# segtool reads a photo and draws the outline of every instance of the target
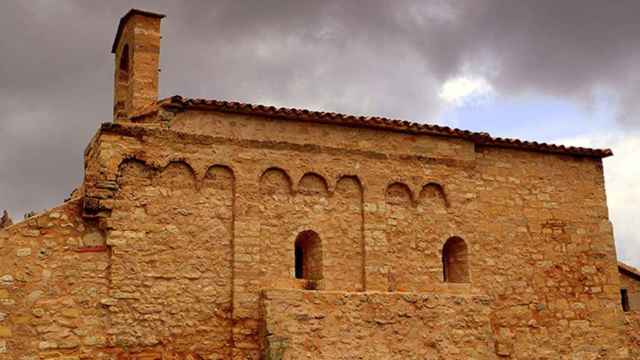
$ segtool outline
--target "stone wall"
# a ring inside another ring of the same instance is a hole
[[[15,359],[26,360],[63,358],[68,355],[89,354],[97,359],[101,356],[99,350],[109,342],[106,312],[100,301],[106,297],[109,286],[109,251],[105,246],[103,234],[92,224],[85,221],[79,216],[81,212],[80,200],[76,199],[0,231],[0,359]]]
[[[418,293],[382,293],[314,292],[294,290],[264,290],[262,300],[262,308],[264,319],[265,354],[264,359],[276,360],[285,359],[437,359],[497,359],[489,318],[491,312],[489,299],[484,296],[439,295]]]
[[[135,161],[127,161],[121,164],[117,182],[119,189],[109,224],[108,243],[112,249],[109,309],[111,316],[111,328],[116,346],[141,347],[168,343],[175,348],[203,354],[213,353],[225,358],[230,357],[232,330],[232,252],[234,175],[228,167],[211,165],[203,179],[196,179],[192,169],[184,162],[173,162],[161,169],[154,169]]]
[[[625,314],[625,320],[626,324],[624,336],[628,342],[628,347],[630,351],[630,359],[640,359],[640,311],[631,311],[626,313]]]
[[[441,255],[442,244],[455,232],[448,223],[448,212],[446,198],[443,188],[439,184],[432,182],[426,183],[420,190],[415,192],[405,183],[408,179],[395,179],[385,188],[384,202],[370,203],[367,211],[380,222],[379,233],[381,243],[377,246],[382,255],[377,272],[386,275],[386,288],[379,286],[377,290],[396,291],[419,291],[432,290],[434,285],[442,283],[444,270]],[[422,181],[426,182],[430,180],[426,177]]]
[[[619,284],[611,226],[608,219],[600,161],[566,156],[544,156],[537,154],[491,148],[479,148],[477,174],[469,190],[475,197],[466,208],[466,214],[458,216],[473,227],[464,232],[471,234],[471,282],[480,285],[495,299],[497,307],[492,315],[492,324],[496,330],[497,341],[515,357],[542,355],[550,357],[579,355],[583,358],[602,356],[613,358],[625,355],[619,334],[622,321],[618,304]]]

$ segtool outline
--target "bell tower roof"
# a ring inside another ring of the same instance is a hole
[[[139,15],[154,18],[161,19],[166,16],[163,14],[156,13],[138,9],[132,8],[120,19],[115,38],[112,46],[111,53],[115,54],[119,43],[120,38],[127,23],[129,19],[135,15]]]

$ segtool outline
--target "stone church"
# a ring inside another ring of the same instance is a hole
[[[158,101],[160,26],[163,15],[132,9],[120,20],[112,50],[115,57],[113,121],[102,124],[85,149],[84,181],[64,203],[0,230],[0,360],[77,359],[640,359],[640,271],[618,262],[606,202],[602,161],[612,151],[562,146],[493,137],[488,134],[376,117],[366,117],[176,96]]]

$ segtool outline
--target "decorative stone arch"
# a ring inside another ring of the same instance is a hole
[[[453,236],[446,241],[442,249],[443,277],[443,282],[456,283],[470,283],[469,268],[469,256],[468,247],[466,243],[461,237]]]
[[[302,176],[298,184],[298,193],[305,195],[319,195],[324,196],[328,195],[328,188],[327,181],[320,175],[316,173],[312,172],[308,172]]]
[[[362,184],[360,180],[357,176],[353,175],[346,175],[340,177],[337,182],[334,190],[334,194],[338,193],[339,194],[341,193],[352,196],[357,197],[360,201],[363,193],[363,188]]]
[[[179,160],[169,162],[164,168],[162,168],[154,180],[154,184],[159,184],[170,187],[174,189],[183,189],[187,186],[191,189],[195,188],[197,184],[196,179],[196,174],[194,170],[186,161]]]
[[[318,234],[311,230],[306,230],[298,234],[295,240],[294,247],[294,274],[296,279],[301,279],[317,281],[323,279],[323,253],[321,240]]]
[[[443,186],[439,184],[434,182],[430,182],[423,187],[420,193],[419,198],[421,204],[428,205],[434,205],[439,207],[446,208],[449,206],[448,202]]]
[[[385,194],[385,199],[388,204],[397,205],[409,206],[413,204],[413,194],[409,186],[403,183],[399,182],[394,182],[387,186]]]
[[[260,192],[264,194],[285,194],[289,195],[292,191],[292,183],[290,178],[286,171],[276,167],[271,167],[263,172],[260,178]]]
[[[224,189],[230,185],[233,187],[235,184],[235,176],[233,170],[229,167],[225,165],[213,165],[208,168],[203,179],[204,183],[211,187],[215,188]]]
[[[140,180],[133,180],[135,179],[147,179],[149,182],[155,176],[156,172],[154,168],[148,165],[143,161],[136,158],[126,158],[119,164],[117,172],[117,182],[120,186],[125,185],[132,181],[135,182]]]

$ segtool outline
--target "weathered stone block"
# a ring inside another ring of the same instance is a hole
[[[0,338],[8,338],[12,336],[12,331],[10,327],[4,325],[0,325]]]
[[[17,249],[16,254],[19,257],[23,257],[30,256],[31,254],[31,248],[19,248],[21,249]]]

